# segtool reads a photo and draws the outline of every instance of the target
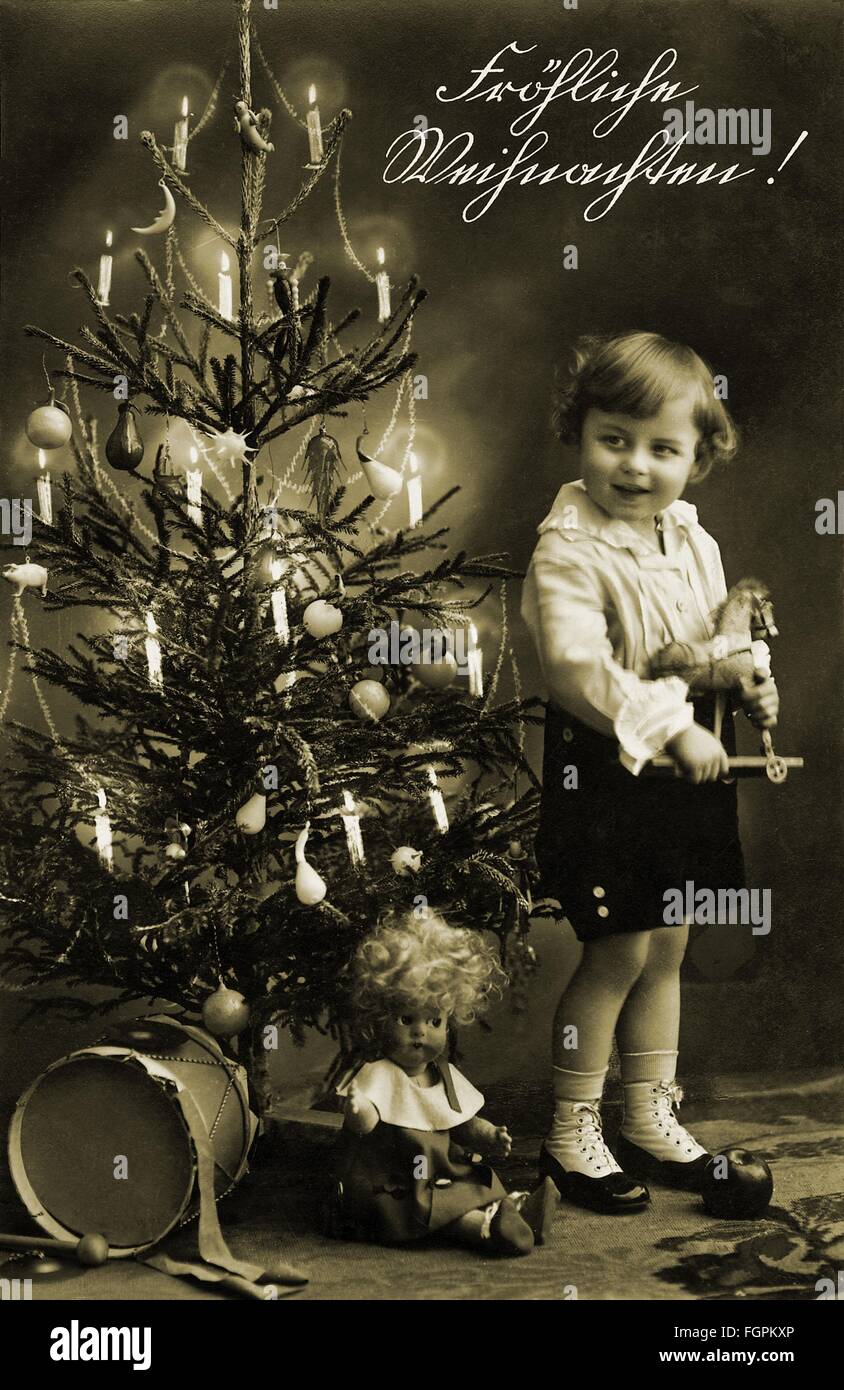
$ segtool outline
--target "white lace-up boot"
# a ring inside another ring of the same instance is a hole
[[[598,1101],[566,1100],[558,1098],[555,1107],[555,1116],[550,1133],[540,1153],[539,1168],[541,1177],[551,1177],[562,1196],[581,1205],[604,1211],[619,1211],[635,1209],[649,1202],[647,1190],[623,1172],[604,1140]]]
[[[625,1108],[622,1128],[616,1146],[617,1156],[630,1171],[657,1179],[669,1185],[685,1188],[696,1188],[712,1155],[680,1124],[676,1111],[682,1099],[682,1090],[672,1078],[624,1083]]]

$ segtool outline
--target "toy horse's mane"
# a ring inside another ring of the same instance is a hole
[[[757,578],[747,577],[742,579],[732,586],[724,600],[713,610],[712,620],[717,628],[727,610],[735,602],[739,595],[745,592],[752,593],[761,601],[769,600],[771,596],[768,586]]]

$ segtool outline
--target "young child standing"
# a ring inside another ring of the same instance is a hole
[[[650,1199],[642,1178],[695,1188],[710,1155],[677,1120],[676,1068],[680,1012],[679,972],[689,927],[664,925],[665,893],[691,880],[703,888],[741,887],[745,881],[734,783],[723,780],[735,745],[731,719],[721,731],[726,748],[713,733],[715,696],[690,699],[687,684],[676,677],[650,679],[650,659],[670,640],[705,640],[714,634],[710,615],[727,593],[718,545],[698,522],[696,508],[680,499],[686,487],[736,452],[736,433],[704,361],[691,349],[650,332],[581,338],[554,416],[561,442],[577,447],[582,478],[562,487],[544,521],[525,581],[522,612],[536,645],[550,697],[546,714],[542,797],[536,851],[545,891],[557,898],[583,946],[582,960],[559,1003],[553,1033],[555,1118],[540,1155],[540,1169],[569,1201],[607,1212],[641,1209]],[[625,1115],[615,1159],[603,1139],[599,1106],[615,1033],[621,1057]],[[775,725],[779,698],[770,678],[737,696],[754,725],[761,728]],[[664,751],[675,760],[675,779],[642,778],[644,764]]]

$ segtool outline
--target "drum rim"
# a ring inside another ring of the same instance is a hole
[[[61,1239],[78,1241],[85,1232],[80,1233],[65,1225],[47,1208],[36,1192],[27,1174],[21,1144],[24,1113],[31,1097],[49,1073],[86,1055],[103,1055],[90,1048],[83,1048],[55,1061],[38,1075],[18,1100],[10,1123],[8,1141],[8,1157],[10,1172],[15,1187],[28,1212],[36,1223],[51,1236]],[[195,1184],[195,1173],[175,1219],[151,1240],[128,1246],[109,1245],[109,1258],[127,1258],[156,1244],[166,1236],[180,1220],[190,1203]],[[195,1163],[192,1135],[180,1103],[179,1116],[185,1128],[194,1167]],[[154,1084],[158,1078],[144,1068],[147,1077]]]
[[[181,1092],[190,1090],[161,1063],[126,1044],[105,1050],[101,1044],[93,1043],[85,1046],[51,1063],[36,1077],[17,1101],[9,1127],[7,1148],[10,1173],[17,1192],[31,1217],[45,1231],[55,1238],[78,1240],[80,1235],[54,1217],[39,1198],[27,1175],[21,1146],[23,1117],[28,1102],[45,1077],[51,1072],[85,1056],[137,1058],[150,1081],[170,1080],[174,1085],[179,1115],[185,1128],[195,1175],[173,1221],[151,1240],[129,1246],[109,1246],[109,1255],[114,1258],[128,1258],[157,1244],[181,1221],[195,1196],[196,1178],[196,1153],[192,1126],[181,1100]],[[257,1128],[257,1120],[249,1104],[248,1087],[242,1065],[225,1056],[216,1040],[204,1031],[169,1015],[140,1015],[137,1020],[126,1020],[127,1025],[140,1021],[166,1023],[188,1034],[190,1038],[222,1063],[227,1071],[234,1067],[233,1082],[243,1114],[244,1141],[243,1154],[233,1181],[238,1183],[248,1169],[248,1161]],[[146,1066],[147,1061],[154,1062],[155,1071]]]

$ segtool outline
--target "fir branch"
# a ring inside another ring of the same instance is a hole
[[[189,187],[185,184],[165,158],[162,150],[158,145],[153,134],[148,131],[142,131],[140,135],[141,142],[151,153],[155,162],[162,172],[168,183],[184,200],[214,231],[217,236],[236,250],[237,244],[221,224],[219,224],[207,208],[198,200]]]
[[[335,152],[340,149],[345,129],[352,115],[351,111],[344,107],[334,119],[333,130],[326,142],[323,159],[320,165],[302,185],[297,193],[282,213],[270,221],[269,227],[258,236],[253,237],[252,246],[257,246],[260,240],[272,237],[278,228],[291,218],[306,199],[326,171]]]

